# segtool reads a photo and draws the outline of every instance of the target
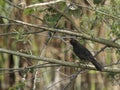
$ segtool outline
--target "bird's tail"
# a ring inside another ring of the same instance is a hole
[[[97,70],[102,71],[103,70],[103,66],[94,59],[95,60],[91,60],[92,64],[96,67]]]

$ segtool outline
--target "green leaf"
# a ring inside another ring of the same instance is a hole
[[[33,13],[34,11],[34,9],[32,8],[28,9],[26,9],[24,10],[24,14],[28,15]]]
[[[93,0],[94,4],[99,4],[103,1],[101,0],[94,0],[94,2]]]

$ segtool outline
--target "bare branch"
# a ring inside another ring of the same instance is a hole
[[[53,1],[46,2],[42,3],[39,3],[27,6],[24,8],[34,8],[35,7],[48,5],[54,4],[65,0],[55,0]]]
[[[42,26],[38,25],[25,22],[17,20],[14,20],[6,17],[0,16],[2,18],[4,18],[12,21],[18,23],[29,26],[42,29],[46,31],[56,32],[65,34],[74,36],[83,38],[89,40],[97,42],[103,44],[108,45],[106,46],[111,47],[120,48],[120,45],[116,43],[115,43],[112,41],[101,38],[94,37],[92,36],[84,35],[80,33],[73,32],[63,29],[56,29]]]
[[[31,61],[31,59],[35,60],[47,62],[62,65],[60,66],[65,66],[72,67],[81,68],[91,70],[96,70],[96,68],[92,65],[80,64],[72,62],[68,62],[61,60],[54,59],[43,57],[36,56],[32,55],[25,54],[23,53],[17,52],[10,50],[8,50],[0,48],[0,52],[3,53],[14,54],[12,55],[20,56],[28,58],[30,58]],[[112,72],[116,73],[120,72],[120,69],[118,68],[114,68],[104,67],[103,71],[101,72]]]

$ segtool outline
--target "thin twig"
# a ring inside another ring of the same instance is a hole
[[[72,83],[72,81],[76,79],[77,77],[83,70],[78,71],[76,74],[72,74],[70,77],[72,78],[70,78],[70,82],[63,88],[63,90],[67,90],[68,86]]]
[[[94,56],[95,57],[101,52],[108,47],[107,45],[105,46],[98,51]],[[119,37],[115,39],[112,41],[114,42],[119,39]]]
[[[53,0],[55,1],[51,1],[42,3],[33,4],[25,7],[26,8],[31,8],[43,6],[54,4],[58,3],[62,1],[63,2],[65,0]]]

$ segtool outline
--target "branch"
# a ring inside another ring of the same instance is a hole
[[[112,18],[118,20],[120,20],[120,17],[113,15],[110,14],[106,12],[104,12],[98,9],[93,6],[92,8],[84,5],[80,5],[79,3],[75,3],[75,5],[77,5],[79,7],[87,8],[88,9],[96,12],[101,14]]]
[[[39,3],[27,6],[24,8],[34,8],[35,7],[48,5],[54,4],[65,0],[55,0],[53,1],[46,2],[42,3]]]
[[[36,28],[42,29],[46,31],[56,32],[61,33],[68,35],[70,35],[83,38],[89,40],[97,42],[103,44],[107,45],[109,47],[114,47],[119,49],[120,47],[120,45],[116,43],[115,43],[112,41],[106,39],[94,37],[92,36],[93,37],[86,35],[84,35],[80,33],[73,32],[63,29],[58,29],[46,27],[38,25],[25,22],[17,20],[15,20],[2,16],[0,16],[2,18],[4,18],[11,21],[25,25]]]
[[[38,64],[40,65],[36,65],[25,67],[23,67],[19,68],[21,67],[17,68],[0,68],[0,72],[10,71],[10,73],[14,72],[17,71],[25,71],[31,69],[43,68],[50,67],[60,67],[62,65],[54,64],[47,64],[49,65],[45,64]],[[12,71],[12,72],[11,72],[11,71]]]
[[[32,55],[25,54],[23,53],[17,52],[10,50],[8,50],[0,48],[0,52],[3,53],[12,54],[18,56],[24,57],[32,59],[39,61],[42,61],[51,63],[58,64],[62,66],[66,66],[71,67],[81,68],[91,70],[96,70],[96,68],[92,65],[80,64],[72,62],[68,62],[61,60],[54,59],[43,57],[36,56]],[[103,71],[101,72],[109,72],[120,73],[120,69],[118,68],[114,68],[104,67]]]

